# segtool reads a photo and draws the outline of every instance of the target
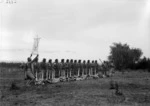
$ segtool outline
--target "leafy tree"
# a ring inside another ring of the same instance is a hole
[[[141,58],[143,59],[139,59],[141,60],[137,63],[136,68],[139,69],[148,69],[150,72],[150,59],[145,57]]]
[[[128,68],[132,68],[130,67],[133,66],[140,58],[142,54],[142,51],[141,50],[137,48],[132,48],[132,49],[128,46],[130,45],[118,43],[113,43],[113,46],[110,46],[110,56],[109,54],[108,58],[111,63],[112,61],[116,69],[120,70]]]

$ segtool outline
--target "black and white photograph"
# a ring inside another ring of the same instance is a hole
[[[0,106],[150,106],[150,0],[0,0]]]

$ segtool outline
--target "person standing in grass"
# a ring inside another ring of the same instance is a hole
[[[38,58],[36,58],[34,62],[33,61],[32,70],[33,71],[35,78],[36,76],[36,81],[40,80],[39,79],[40,66],[38,62]]]
[[[93,63],[95,63],[94,67],[95,73],[95,75],[98,74],[99,70],[99,66],[97,62],[97,60],[95,60],[95,62]]]
[[[78,73],[77,66],[77,60],[74,60],[73,67],[73,77],[77,77],[77,71]]]
[[[83,76],[86,75],[87,75],[87,71],[86,60],[83,60]]]
[[[64,78],[65,76],[65,65],[64,61],[66,60],[62,59],[61,58],[60,69],[60,77]]]
[[[55,71],[53,66],[52,59],[49,59],[48,66],[48,79],[51,80],[53,79],[55,75]]]
[[[26,84],[28,86],[30,86],[31,82],[34,82],[35,80],[35,76],[33,72],[32,66],[34,62],[38,57],[39,56],[37,53],[37,55],[33,60],[31,59],[32,55],[31,53],[31,56],[27,58],[27,61],[25,69],[25,80],[28,80]]]
[[[78,60],[77,67],[77,76],[80,77],[81,69],[81,60]]]
[[[95,67],[94,60],[92,60],[91,67],[91,74],[92,76],[95,75],[94,68]]]
[[[40,65],[40,68],[42,72],[42,80],[44,81],[48,80],[48,66],[46,62],[46,59],[44,57],[43,60]]]
[[[91,69],[90,60],[88,60],[87,63],[87,76],[90,76],[91,74]]]
[[[73,73],[73,59],[71,59],[69,63],[69,69],[70,77],[72,77]]]
[[[55,78],[59,78],[60,76],[60,65],[57,58],[56,60],[55,58],[54,66],[55,74]]]
[[[70,77],[70,66],[69,59],[67,59],[65,65],[65,77],[68,78]]]

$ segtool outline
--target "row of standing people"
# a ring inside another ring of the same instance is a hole
[[[67,59],[66,62],[63,58],[59,63],[58,59],[55,59],[55,60],[53,63],[51,58],[50,60],[49,58],[48,63],[45,58],[44,58],[42,62],[38,62],[38,54],[33,60],[31,59],[32,55],[27,59],[28,61],[25,66],[25,78],[37,81],[51,80],[57,78],[67,78],[76,77],[89,76],[93,76],[97,74],[98,74],[99,70],[99,66],[97,62],[97,60],[93,60],[92,63],[89,59],[88,61],[82,60],[84,61],[79,60]]]

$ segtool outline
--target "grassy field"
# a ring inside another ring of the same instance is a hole
[[[7,70],[3,69],[0,73],[0,106],[150,106],[150,73],[142,71],[143,70],[137,71],[125,72],[124,74],[117,72],[115,74],[112,78],[88,79],[88,80],[69,82],[60,82],[56,84],[49,84],[36,86],[26,87],[25,84],[23,73],[23,71],[16,69]],[[117,95],[115,94],[115,90],[111,90],[110,87],[110,81],[117,81],[119,85],[119,90],[124,94],[122,95]],[[10,87],[12,82],[15,82],[19,89],[15,90],[10,89]]]

